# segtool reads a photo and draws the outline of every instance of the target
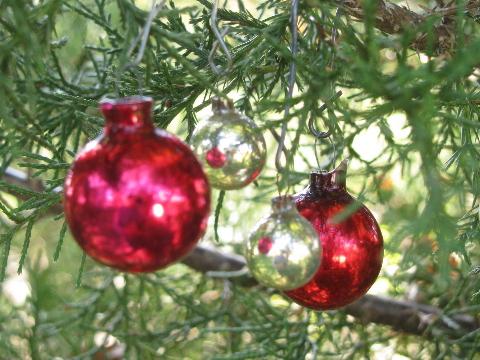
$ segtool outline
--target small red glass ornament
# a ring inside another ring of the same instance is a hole
[[[195,245],[205,231],[210,208],[210,190],[208,182],[199,162],[189,148],[180,140],[167,132],[154,128],[151,118],[152,99],[147,97],[130,97],[125,99],[103,101],[100,107],[106,119],[105,133],[87,145],[78,155],[65,181],[65,199],[64,203],[66,218],[75,239],[88,255],[106,265],[128,272],[145,272],[157,270],[185,256]]]
[[[302,216],[311,222],[318,234],[323,247],[323,253],[320,267],[311,281],[299,288],[286,292],[286,295],[302,306],[318,310],[336,309],[351,303],[364,295],[375,281],[381,269],[383,257],[383,238],[379,227],[374,217],[368,209],[346,191],[346,178],[347,162],[343,161],[338,168],[330,172],[311,172],[310,183],[305,190],[294,197],[298,209]]]

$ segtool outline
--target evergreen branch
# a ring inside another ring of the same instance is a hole
[[[82,257],[79,269],[76,280],[76,286],[77,288],[81,286],[81,282],[84,269],[86,258],[86,254],[84,251],[82,254]]]
[[[56,248],[53,257],[54,261],[57,261],[59,257],[60,253],[63,243],[67,229],[67,225],[66,221],[65,221],[62,226]]]
[[[479,319],[463,314],[455,314],[449,317],[439,308],[433,306],[406,301],[402,301],[374,295],[366,295],[354,303],[342,308],[346,313],[353,316],[362,322],[387,325],[398,331],[409,334],[431,336],[434,330],[439,331],[454,339],[476,332],[480,327]],[[221,272],[226,274],[230,272],[237,273],[246,267],[245,259],[238,255],[225,253],[199,244],[182,262],[194,270],[204,273],[212,272],[217,273]],[[3,180],[7,183],[40,189],[44,187],[39,180],[28,180],[27,176],[21,175],[19,171],[9,170],[3,176]],[[252,277],[245,275],[237,278],[240,284],[246,286],[255,286],[258,282]],[[14,231],[10,231],[6,235],[4,249],[4,262],[6,251],[8,254],[9,247]],[[85,260],[85,254],[83,254],[77,281],[77,287],[80,283]],[[52,207],[48,210],[56,214],[61,212],[60,207]]]
[[[27,254],[30,242],[32,230],[35,223],[35,217],[33,217],[28,221],[26,229],[24,242],[23,247],[21,253],[21,257],[20,259],[18,268],[17,273],[20,274],[22,273],[24,263],[26,258],[26,254]]]
[[[4,234],[0,235],[1,241],[2,244],[3,242],[3,250],[1,255],[0,264],[0,284],[5,279],[7,264],[8,266],[8,261],[10,250],[12,240],[15,233],[18,229],[19,227],[20,226],[16,225],[12,227]]]

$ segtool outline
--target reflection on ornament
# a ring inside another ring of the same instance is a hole
[[[231,100],[226,105],[219,99],[212,100],[213,116],[199,123],[193,134],[190,142],[193,149],[203,166],[212,186],[224,190],[239,189],[249,184],[260,174],[266,159],[266,146],[262,133],[252,120],[234,110]]]
[[[246,243],[246,258],[248,266],[253,276],[262,284],[282,290],[294,289],[308,282],[316,272],[320,263],[321,255],[321,248],[319,239],[313,227],[299,214],[291,197],[276,197],[272,201],[272,214],[259,222]]]
[[[258,251],[262,254],[268,254],[268,253],[272,247],[273,243],[271,238],[267,236],[260,238],[258,242]]]
[[[89,143],[78,155],[65,181],[65,212],[67,221],[76,240],[88,255],[102,263],[124,271],[137,272],[153,271],[166,266],[186,255],[195,245],[206,229],[210,205],[210,189],[200,164],[187,146],[177,138],[163,131],[154,129],[151,119],[152,99],[143,97],[134,97],[117,100],[102,101],[101,109],[106,119],[105,133],[97,139]]]
[[[319,172],[312,172],[310,179],[310,183],[306,189],[294,197],[299,212],[312,223],[322,242],[323,250],[322,263],[312,280],[302,287],[286,292],[288,296],[301,305],[314,309],[335,309],[351,303],[364,295],[375,281],[381,269],[383,256],[383,239],[379,226],[370,211],[362,204],[353,198],[346,190],[346,160],[338,168],[329,173]]]
[[[226,155],[222,152],[216,147],[214,147],[207,152],[206,156],[206,160],[209,165],[213,168],[217,169],[223,167],[225,164],[227,159]]]

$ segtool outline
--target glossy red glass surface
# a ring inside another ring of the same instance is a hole
[[[294,197],[299,212],[310,221],[319,235],[323,248],[323,253],[320,267],[312,280],[302,287],[286,292],[286,295],[301,305],[318,310],[336,309],[351,303],[364,295],[375,281],[381,269],[383,256],[383,238],[379,227],[375,219],[369,210],[347,193],[345,186],[346,163],[344,169],[338,169],[328,173],[312,173],[309,186],[305,190]],[[350,215],[342,214],[346,210]]]
[[[65,210],[66,218],[75,239],[88,255],[106,265],[128,272],[145,272],[157,270],[183,257],[190,251],[205,232],[210,208],[210,187],[201,166],[191,151],[182,141],[166,132],[154,128],[151,119],[152,99],[143,97],[134,97],[117,100],[109,100],[101,103],[101,109],[106,119],[105,134],[88,144],[78,155],[65,181]]]

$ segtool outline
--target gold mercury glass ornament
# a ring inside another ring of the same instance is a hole
[[[190,142],[194,152],[202,164],[212,187],[224,190],[230,190],[242,188],[252,182],[260,173],[265,163],[266,157],[266,145],[262,133],[251,119],[235,110],[230,99],[226,103],[215,97],[212,101],[213,116],[200,122],[192,135]]]
[[[316,232],[310,223],[300,215],[291,196],[280,196],[272,199],[272,214],[259,222],[247,241],[245,255],[250,272],[261,284],[281,290],[291,290],[305,285],[314,275],[319,268],[322,252],[321,243]]]

